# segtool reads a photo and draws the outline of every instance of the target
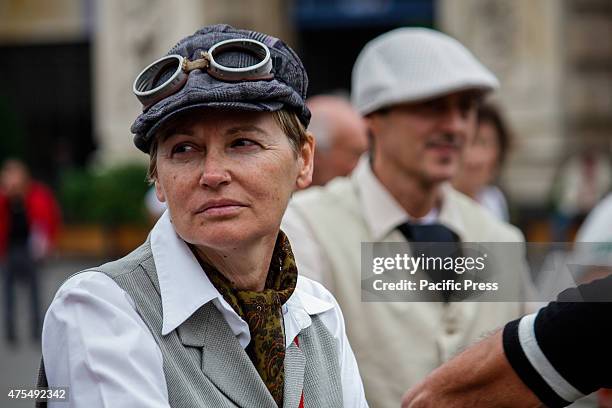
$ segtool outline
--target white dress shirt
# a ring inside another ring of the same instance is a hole
[[[84,272],[67,280],[59,289],[46,314],[43,328],[42,349],[49,386],[69,386],[69,403],[50,403],[49,407],[131,407],[168,407],[168,393],[163,368],[162,354],[150,331],[137,312],[132,298],[109,277],[101,272]],[[162,335],[173,331],[203,305],[212,301],[221,313],[242,346],[246,348],[250,341],[249,326],[233,309],[211,283],[186,244],[176,233],[166,210],[151,232],[151,247],[159,281],[163,313]],[[342,389],[345,407],[367,407],[360,376],[353,352],[346,337],[344,320],[340,309],[333,296],[320,284],[298,275],[297,288],[282,308],[287,348],[300,332],[311,325],[311,315],[317,315],[336,340],[338,345]]]

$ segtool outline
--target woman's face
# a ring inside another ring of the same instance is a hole
[[[197,246],[221,250],[236,249],[266,237],[275,238],[290,196],[294,190],[308,186],[311,182],[313,143],[311,138],[296,155],[287,136],[281,130],[271,113],[212,111],[197,111],[166,131],[159,144],[157,155],[157,175],[155,186],[159,200],[167,203],[175,230],[183,240]]]
[[[455,181],[460,185],[473,192],[476,193],[482,188],[493,182],[499,170],[499,161],[500,151],[499,138],[495,127],[490,122],[482,122],[478,127],[477,133],[471,144],[467,146],[463,153],[461,166]]]

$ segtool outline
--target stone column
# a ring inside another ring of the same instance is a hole
[[[94,35],[94,123],[95,135],[99,145],[97,160],[102,166],[130,160],[146,160],[146,156],[141,153],[133,146],[130,126],[142,107],[132,92],[132,84],[135,77],[145,66],[162,55],[175,44],[178,39],[192,33],[202,25],[205,14],[201,0],[185,0],[180,3],[160,0],[106,0],[97,2],[97,24]]]
[[[566,102],[566,125],[571,152],[578,149],[591,148],[609,155],[612,147],[612,3],[608,0],[565,0],[566,8],[565,16],[566,76],[564,98]]]
[[[250,29],[263,32],[282,39],[287,43],[292,45],[293,39],[293,33],[289,23],[288,10],[290,2],[283,0],[205,0],[206,20],[206,24],[222,23],[226,23],[238,28]]]
[[[502,85],[495,97],[503,109],[517,138],[514,151],[504,173],[503,182],[515,202],[528,206],[540,206],[545,204],[558,162],[565,149],[563,88],[564,84],[564,55],[563,32],[564,2],[556,0],[438,0],[438,17],[439,27],[462,42],[498,76]]]

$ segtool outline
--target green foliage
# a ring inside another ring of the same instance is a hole
[[[58,197],[62,211],[62,215],[65,222],[98,222],[97,218],[94,214],[93,208],[95,204],[96,196],[94,185],[95,183],[95,177],[90,171],[84,170],[70,170],[62,174],[59,189],[59,193]]]
[[[17,113],[12,107],[6,98],[2,95],[0,95],[0,127],[1,131],[0,144],[0,163],[10,157],[16,158],[19,157],[24,157],[25,150],[24,146],[25,132]]]
[[[89,170],[71,170],[62,176],[59,195],[64,218],[68,222],[99,223],[111,226],[121,224],[146,224],[146,211],[144,205],[144,197],[149,187],[145,181],[146,169],[144,165],[130,163],[109,168],[99,173],[95,173]]]

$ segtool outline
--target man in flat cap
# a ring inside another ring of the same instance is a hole
[[[370,406],[383,407],[398,407],[404,390],[421,380],[431,371],[483,334],[522,314],[525,306],[519,302],[451,302],[447,297],[435,302],[362,302],[361,244],[371,242],[518,242],[520,247],[523,237],[517,229],[492,217],[476,203],[454,189],[447,183],[456,172],[462,148],[469,143],[475,131],[477,105],[484,96],[498,87],[498,80],[459,42],[437,31],[419,28],[399,28],[374,39],[364,47],[353,68],[352,85],[352,103],[365,118],[371,140],[371,147],[350,176],[333,180],[324,187],[311,189],[296,194],[285,215],[283,229],[290,237],[301,273],[320,280],[334,293],[344,313],[348,335],[356,355]],[[507,271],[521,291],[532,293],[523,259],[516,259],[516,270]]]

